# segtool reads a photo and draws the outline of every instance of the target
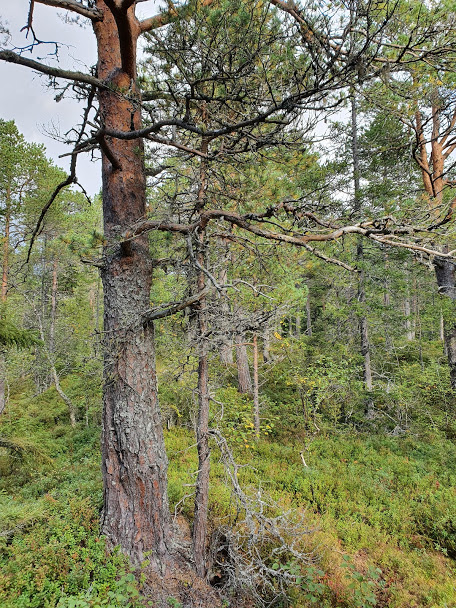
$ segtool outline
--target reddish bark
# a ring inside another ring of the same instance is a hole
[[[151,266],[147,236],[140,236],[127,244],[118,241],[133,223],[144,219],[146,208],[145,175],[141,140],[113,140],[104,141],[102,166],[104,231],[106,242],[103,268],[105,349],[102,448],[102,467],[104,487],[104,506],[102,518],[102,530],[112,545],[118,545],[135,562],[141,561],[149,550],[152,567],[162,572],[170,561],[170,534],[167,489],[167,460],[157,394],[154,354],[154,334],[152,324],[144,322],[142,314],[150,308]],[[97,0],[96,6],[105,17],[93,24],[98,46],[98,76],[111,86],[99,92],[100,115],[106,129],[127,131],[141,128],[141,116],[134,98],[139,96],[136,86],[136,48],[140,27],[132,7],[127,11],[115,11],[115,19],[104,0]],[[119,89],[129,93],[128,98],[122,97],[115,92]]]

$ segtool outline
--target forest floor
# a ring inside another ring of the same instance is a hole
[[[285,512],[301,531],[299,549],[309,554],[308,564],[294,564],[291,559],[270,566],[298,573],[286,599],[278,599],[275,605],[304,608],[308,606],[358,608],[376,606],[387,608],[455,608],[456,600],[456,443],[436,434],[390,436],[350,432],[309,434],[301,430],[291,432],[277,425],[270,435],[257,442],[234,441],[239,480],[251,504],[263,505],[272,517]],[[140,596],[146,577],[134,576],[120,554],[108,556],[98,532],[99,514],[102,499],[97,414],[92,405],[98,397],[96,391],[89,397],[76,376],[64,381],[64,388],[86,413],[86,419],[73,429],[68,425],[66,409],[53,388],[36,397],[27,381],[16,387],[0,425],[0,436],[9,440],[12,446],[0,448],[0,607],[5,608],[84,608],[153,605],[153,598]],[[191,488],[197,466],[192,430],[175,426],[165,433],[170,458],[169,494],[172,510],[183,526],[191,524],[192,508]],[[242,530],[241,516],[220,452],[213,447],[210,517],[213,533],[230,526]],[[215,563],[211,577],[223,579],[223,573]],[[225,605],[237,607],[236,601],[228,596]],[[267,562],[270,549],[265,543],[263,559]],[[180,604],[170,596],[168,604],[176,607]]]

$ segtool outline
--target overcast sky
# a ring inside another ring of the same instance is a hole
[[[62,135],[78,122],[83,107],[74,100],[64,99],[58,103],[54,102],[55,91],[47,87],[47,77],[38,75],[26,67],[8,64],[0,60],[0,118],[7,120],[14,119],[20,132],[25,136],[26,140],[44,144],[50,157],[60,166],[68,170],[69,158],[59,159],[59,155],[68,152],[69,148],[51,138],[49,132],[59,131]],[[34,28],[38,39],[60,42],[59,62],[62,68],[85,71],[96,62],[95,40],[90,25],[84,28],[74,24],[65,23],[63,19],[65,12],[36,3],[34,11]],[[27,19],[29,0],[0,0],[1,9],[0,13],[2,22],[7,25],[12,37],[12,43],[20,48],[27,44],[24,33],[19,33]],[[92,196],[99,191],[101,184],[101,164],[90,162],[87,156],[81,156],[78,162],[78,178]],[[138,10],[139,16],[150,16],[156,13],[158,1],[150,0],[140,4]],[[48,52],[53,52],[53,46],[41,46],[31,55],[35,59],[43,59]],[[55,58],[45,58],[46,62],[55,62]]]

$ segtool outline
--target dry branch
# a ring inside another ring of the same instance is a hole
[[[41,63],[32,59],[27,58],[12,51],[8,50],[0,50],[0,60],[24,66],[55,78],[61,78],[79,83],[88,84],[100,88],[108,88],[106,84],[102,81],[95,77],[81,72],[75,72],[58,68]]]

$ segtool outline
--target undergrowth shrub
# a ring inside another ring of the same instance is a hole
[[[139,593],[133,583],[134,577],[130,575],[124,557],[115,552],[108,555],[103,538],[99,536],[99,514],[89,499],[59,500],[48,494],[41,500],[39,512],[29,514],[29,520],[24,520],[11,531],[10,536],[3,536],[0,546],[0,605],[4,608],[58,608],[107,606],[114,608],[122,606],[133,606]]]

